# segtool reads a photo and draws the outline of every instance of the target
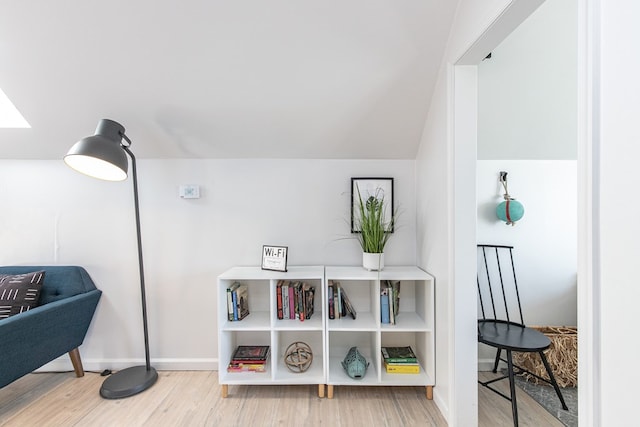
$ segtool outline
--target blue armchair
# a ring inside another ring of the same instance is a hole
[[[21,274],[41,270],[46,272],[41,292],[39,305],[26,312],[0,320],[0,341],[2,345],[0,352],[0,388],[27,374],[66,353],[70,355],[76,376],[81,377],[84,373],[78,347],[82,344],[100,298],[101,294],[84,268],[75,266],[13,266],[0,268],[0,274]]]

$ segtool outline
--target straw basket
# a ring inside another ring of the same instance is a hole
[[[534,326],[529,328],[539,331],[546,335],[551,341],[550,347],[544,352],[557,382],[560,387],[573,387],[577,386],[577,328],[573,327]],[[514,363],[544,378],[548,377],[547,373],[541,360],[537,353],[514,353],[513,357]],[[527,372],[520,374],[529,381],[536,384],[542,382]]]

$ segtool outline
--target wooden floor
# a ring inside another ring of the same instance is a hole
[[[478,386],[478,414],[479,426],[483,427],[506,426],[513,426],[511,407],[511,402],[482,386]],[[554,417],[524,391],[516,386],[516,393],[518,408],[519,425],[523,427],[541,427],[545,426],[558,427],[563,427],[562,423]],[[509,396],[509,383],[506,379],[492,384],[492,385]],[[478,374],[480,381],[486,381],[500,376],[489,372],[479,372]]]
[[[0,390],[0,426],[253,426],[329,426],[333,427],[386,426],[447,426],[446,422],[433,402],[425,399],[424,387],[335,387],[334,399],[318,398],[318,386],[229,386],[229,397],[222,399],[216,371],[159,371],[159,381],[150,389],[140,394],[126,399],[106,400],[99,397],[99,388],[104,378],[95,373],[88,373],[82,378],[76,378],[73,373],[41,373],[28,375]],[[481,426],[512,426],[509,402],[480,386],[479,391],[480,404],[479,417]],[[541,407],[520,393],[521,425],[554,426],[561,425]]]

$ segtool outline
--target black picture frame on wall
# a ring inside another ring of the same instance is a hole
[[[384,213],[386,218],[391,218],[395,208],[394,203],[394,178],[386,177],[351,177],[351,233],[358,233],[362,230],[358,230],[356,226],[356,220],[359,210],[358,189],[363,200],[373,196],[382,194],[387,202]],[[390,233],[394,232],[395,225],[393,223]]]

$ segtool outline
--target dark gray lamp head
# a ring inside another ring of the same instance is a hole
[[[111,181],[121,181],[127,178],[128,160],[122,145],[125,130],[123,126],[116,122],[108,119],[101,119],[96,129],[95,135],[83,138],[71,147],[64,159],[66,164],[77,171],[95,178]]]

